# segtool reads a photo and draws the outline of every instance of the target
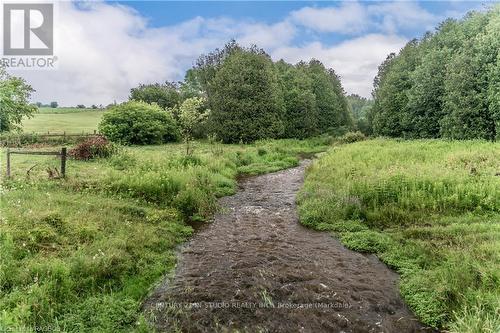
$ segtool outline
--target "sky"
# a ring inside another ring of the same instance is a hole
[[[56,3],[54,49],[57,60],[57,70],[9,71],[14,75],[23,77],[36,91],[31,99],[45,103],[56,101],[62,106],[101,104],[106,105],[114,101],[120,102],[127,99],[131,88],[139,84],[182,80],[186,70],[192,67],[199,55],[209,52],[233,39],[245,46],[255,44],[265,50],[275,60],[283,59],[291,63],[316,58],[339,74],[347,94],[355,93],[369,98],[373,80],[379,65],[389,53],[398,51],[410,40],[434,29],[440,22],[449,17],[460,18],[470,10],[482,10],[491,2],[435,1],[387,1],[383,2],[341,1],[332,2],[322,1],[235,1],[231,2],[199,1],[176,2],[170,1],[89,1],[82,2],[62,1]]]

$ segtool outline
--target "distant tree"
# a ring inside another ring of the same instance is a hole
[[[371,108],[373,105],[373,100],[362,97],[356,94],[352,94],[346,97],[351,111],[354,123],[356,129],[367,135],[371,135],[371,129],[368,118]]]
[[[40,102],[36,102],[35,105],[39,108],[43,106],[44,105]]]
[[[0,66],[0,132],[15,130],[20,129],[22,118],[25,117],[30,117],[35,113],[37,109],[36,105],[30,104],[29,99],[34,90],[21,78],[11,76],[7,74],[4,68]]]
[[[225,58],[215,74],[213,80],[208,83],[211,114],[210,120],[217,137],[227,143],[234,142],[249,142],[264,138],[277,138],[283,135],[284,126],[283,122],[284,106],[282,91],[280,87],[277,73],[269,56],[262,51],[255,48],[247,49],[236,48]]]
[[[76,106],[78,107],[76,108],[82,109],[86,108],[85,105],[81,104],[80,104]]]
[[[94,109],[98,109],[98,106],[94,104],[90,106],[92,107],[90,108]]]
[[[102,120],[98,127],[100,132],[112,141],[124,144],[137,144],[141,145],[150,144],[157,144],[174,141],[178,140],[178,130],[174,120],[171,114],[162,109],[157,105],[152,105],[145,102],[135,101],[130,101],[111,107],[108,111],[103,114]]]
[[[53,108],[57,108],[58,107],[58,103],[54,101],[52,102],[50,102],[50,107]]]
[[[320,61],[312,59],[308,64],[303,63],[299,65],[306,72],[312,83],[312,91],[315,96],[318,119],[318,132],[323,133],[328,132],[336,134],[342,134],[352,127],[352,118],[349,113],[349,109],[345,94],[340,82],[339,78],[334,71],[326,68]]]
[[[164,84],[142,84],[135,88],[131,89],[130,100],[141,101],[148,103],[155,103],[159,105],[162,109],[170,108],[175,106],[181,102],[181,97],[179,92],[179,88],[177,84],[172,82],[167,82]]]
[[[318,123],[318,114],[316,106],[316,98],[312,90],[312,82],[302,67],[297,67],[280,60],[276,65],[280,78],[285,107],[284,118],[284,136],[291,138],[306,138],[314,135],[318,133],[317,127]]]
[[[194,97],[205,97],[206,95],[203,89],[201,84],[199,70],[195,68],[190,68],[186,73],[184,80],[180,85],[179,89],[181,98],[183,100]]]

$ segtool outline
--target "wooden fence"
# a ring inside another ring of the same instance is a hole
[[[10,155],[14,154],[31,155],[53,155],[60,156],[60,172],[62,177],[64,178],[66,173],[67,147],[62,147],[60,151],[30,151],[12,150],[7,147],[6,156],[6,167],[7,169],[6,174],[9,179],[11,175],[11,162]]]

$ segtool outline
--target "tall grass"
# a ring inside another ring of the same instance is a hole
[[[139,313],[140,303],[154,284],[175,266],[175,247],[193,233],[191,222],[205,221],[216,211],[216,197],[234,193],[237,175],[241,173],[262,173],[296,165],[299,153],[317,152],[326,149],[328,142],[326,138],[306,141],[287,140],[259,142],[253,145],[228,145],[196,143],[194,156],[184,156],[182,144],[124,148],[111,158],[88,161],[67,161],[67,180],[47,180],[45,167],[56,167],[59,163],[57,158],[23,155],[12,155],[13,179],[1,181],[0,221],[0,331],[38,331],[97,332],[150,331]],[[28,176],[25,172],[37,163]],[[6,170],[3,159],[0,168]]]
[[[454,332],[500,332],[500,144],[477,141],[451,142],[434,140],[402,141],[378,139],[333,148],[309,169],[304,187],[299,196],[299,213],[303,224],[317,229],[333,231],[347,247],[359,251],[376,253],[381,259],[401,273],[400,289],[404,298],[419,318],[428,325],[447,328]]]

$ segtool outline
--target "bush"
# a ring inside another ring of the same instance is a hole
[[[95,158],[104,158],[109,157],[115,153],[117,149],[115,145],[114,145],[103,136],[98,136],[89,138],[79,144],[74,148],[69,151],[69,155],[73,158],[79,160],[87,160]]]
[[[103,115],[102,121],[99,125],[99,131],[112,141],[124,144],[137,144],[141,145],[152,144],[159,144],[167,142],[177,141],[179,135],[175,122],[172,116],[157,105],[138,101],[129,101],[116,106],[111,107],[109,111]]]
[[[361,132],[357,131],[355,132],[349,132],[345,134],[340,138],[340,142],[343,143],[347,144],[348,143],[352,143],[362,141],[366,139],[366,136]]]

